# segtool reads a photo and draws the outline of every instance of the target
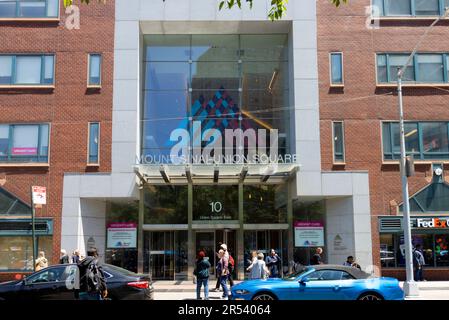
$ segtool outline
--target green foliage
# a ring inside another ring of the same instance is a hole
[[[64,0],[64,6],[67,7],[73,4],[74,4],[74,0]],[[90,0],[80,0],[81,3],[89,4],[90,2]],[[105,3],[106,3],[106,0],[98,0],[98,2]]]
[[[289,0],[271,0],[271,7],[268,16],[272,21],[279,20],[284,16],[287,10],[286,6]],[[242,6],[242,0],[228,0],[224,1],[221,1],[219,5],[220,11],[224,7],[230,9],[237,5],[240,9]],[[347,3],[348,0],[329,0],[337,7],[343,3]],[[245,0],[248,5],[252,8],[254,0]],[[302,1],[300,0],[294,0],[297,1]]]

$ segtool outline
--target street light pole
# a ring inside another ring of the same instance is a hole
[[[416,54],[419,47],[426,36],[439,21],[449,15],[449,8],[445,8],[445,13],[433,22],[422,36],[404,65],[398,69],[397,78],[398,104],[399,111],[400,141],[401,156],[400,163],[403,203],[403,217],[404,239],[405,251],[406,273],[406,280],[404,284],[404,292],[406,297],[414,297],[419,296],[419,288],[417,284],[414,280],[413,267],[413,259],[411,231],[410,210],[409,200],[408,179],[406,169],[406,158],[405,135],[404,124],[403,105],[402,84],[402,80],[405,70]]]
[[[403,206],[403,218],[404,238],[405,250],[406,272],[406,280],[404,284],[404,292],[407,297],[414,296],[419,296],[419,289],[417,284],[414,280],[413,270],[411,230],[410,219],[409,194],[407,173],[406,172],[406,157],[405,136],[404,123],[403,108],[402,85],[402,74],[398,71],[398,88],[400,128],[400,147],[401,155],[400,168],[402,184]]]

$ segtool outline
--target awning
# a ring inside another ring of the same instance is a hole
[[[176,165],[171,164],[159,165],[136,165],[134,168],[135,173],[143,184],[162,185],[162,184],[183,185],[190,183],[197,184],[212,184],[216,183],[225,184],[236,184],[240,183],[251,184],[280,184],[286,181],[300,169],[299,164],[295,164],[276,163],[274,164],[217,164],[213,165],[205,164],[198,164]]]

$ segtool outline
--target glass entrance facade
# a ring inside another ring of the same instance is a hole
[[[143,64],[145,79],[143,87],[142,138],[141,162],[146,164],[192,162],[201,163],[207,162],[202,156],[206,155],[214,161],[239,160],[236,155],[253,155],[252,143],[260,148],[257,152],[271,154],[275,151],[280,155],[288,153],[290,149],[290,128],[288,48],[287,35],[144,35],[145,50]],[[242,149],[224,141],[227,129],[253,130],[242,137],[243,141],[235,141]],[[275,142],[269,135],[259,134],[259,129],[278,130],[278,137]]]
[[[142,63],[144,72],[142,118],[141,165],[178,165],[188,163],[208,165],[227,163],[258,162],[261,156],[275,154],[281,156],[290,153],[290,133],[291,109],[289,105],[288,35],[284,34],[260,35],[242,34],[238,35],[143,35],[144,50]],[[271,249],[276,249],[283,260],[283,265],[288,266],[288,217],[289,213],[287,184],[276,185],[263,183],[251,185],[240,182],[229,183],[199,184],[190,181],[184,185],[146,185],[140,193],[140,212],[144,225],[142,270],[151,272],[154,279],[183,279],[191,276],[198,250],[205,250],[213,266],[217,263],[216,254],[220,243],[226,243],[236,263],[236,276],[244,277],[245,257],[249,251],[256,250],[265,254]]]

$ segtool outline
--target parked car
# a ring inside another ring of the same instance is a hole
[[[22,280],[5,282],[0,284],[0,300],[73,300],[78,298],[76,292],[79,287],[79,270],[77,264],[66,264],[64,265],[54,265],[34,273]],[[116,266],[107,264],[103,264],[103,269],[108,289],[108,298],[112,300],[152,300],[154,291],[151,279],[148,275],[137,274]]]
[[[237,300],[404,300],[404,294],[399,285],[399,280],[392,278],[383,278],[375,277],[356,268],[334,265],[318,265],[305,267],[301,270],[282,279],[250,280],[241,283],[232,287],[232,299]]]

